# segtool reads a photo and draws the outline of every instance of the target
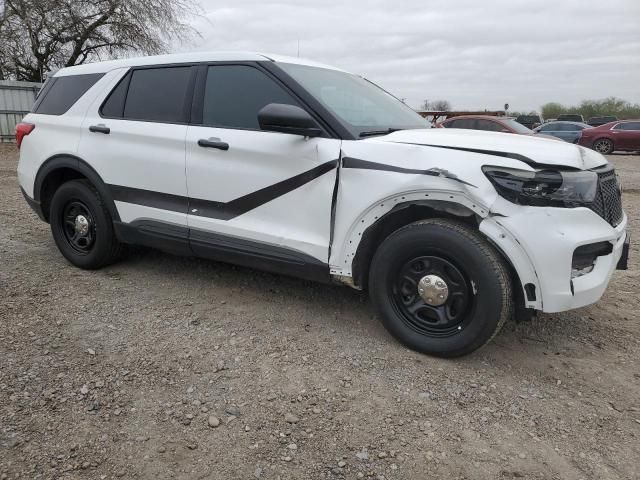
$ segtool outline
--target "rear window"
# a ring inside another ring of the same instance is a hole
[[[170,67],[135,70],[131,73],[123,114],[125,119],[174,123],[181,123],[186,122],[186,114],[185,103],[192,71],[189,67]]]
[[[55,77],[46,84],[33,107],[32,112],[38,114],[57,115],[61,115],[65,113],[96,83],[104,74],[90,74]]]
[[[516,118],[517,123],[518,122],[531,123],[541,123],[541,120],[539,116],[535,115],[521,115]]]
[[[563,114],[558,116],[557,120],[571,121],[582,122],[583,120],[582,116],[578,114]]]

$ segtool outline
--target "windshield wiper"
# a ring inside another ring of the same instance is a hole
[[[397,131],[404,130],[401,128],[389,128],[385,130],[376,130],[360,132],[359,137],[364,137],[389,134]]]

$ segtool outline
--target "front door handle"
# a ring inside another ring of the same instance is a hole
[[[198,140],[198,146],[206,148],[213,148],[225,151],[229,149],[229,144],[225,142],[220,141],[220,139],[214,138],[208,139],[202,139]]]
[[[110,128],[102,124],[98,125],[93,125],[88,128],[90,132],[106,134],[110,134]]]

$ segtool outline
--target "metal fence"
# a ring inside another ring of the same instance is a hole
[[[41,87],[41,83],[0,80],[0,142],[14,141],[14,133],[15,127],[30,110]]]

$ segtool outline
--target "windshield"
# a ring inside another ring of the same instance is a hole
[[[356,138],[367,134],[376,133],[384,134],[391,130],[430,128],[428,122],[409,107],[393,96],[374,84],[358,76],[344,72],[322,68],[294,64],[278,63],[280,67],[300,84],[326,108],[334,114],[341,122]]]
[[[501,121],[511,128],[517,133],[522,134],[531,134],[532,130],[512,119],[505,119]]]

